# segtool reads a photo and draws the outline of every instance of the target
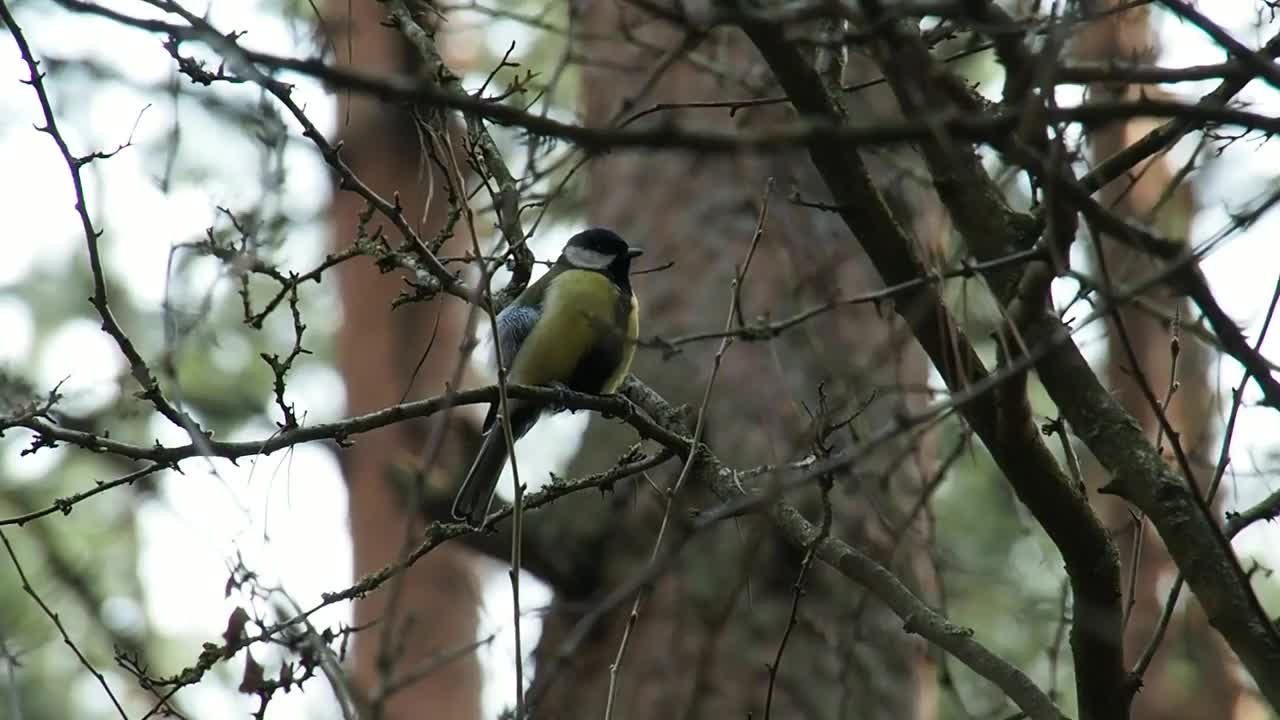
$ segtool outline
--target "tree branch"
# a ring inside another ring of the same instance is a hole
[[[93,284],[93,295],[89,300],[102,320],[101,329],[111,337],[128,363],[131,375],[141,388],[140,397],[150,402],[161,415],[190,434],[194,442],[198,442],[207,434],[190,415],[174,405],[165,397],[158,380],[131,340],[124,331],[111,310],[108,290],[99,250],[100,231],[95,228],[89,213],[80,169],[101,156],[95,153],[84,156],[74,156],[60,130],[35,57],[21,29],[4,2],[0,1],[0,18],[14,39],[29,72],[29,79],[25,81],[36,93],[45,124],[37,129],[52,138],[68,170],[76,200],[75,209],[79,218],[88,254]]]
[[[351,90],[384,100],[457,110],[500,125],[517,127],[535,135],[565,140],[590,153],[624,150],[687,150],[706,153],[779,152],[816,142],[842,142],[867,146],[914,143],[942,131],[961,140],[998,145],[1023,122],[1020,113],[1003,111],[941,115],[937,117],[860,125],[848,123],[833,125],[813,118],[767,131],[716,132],[687,129],[674,122],[639,130],[587,126],[559,121],[491,98],[448,90],[432,79],[369,73],[325,64],[322,60],[290,58],[246,49],[217,31],[208,32],[192,26],[132,17],[80,0],[55,0],[66,9],[100,15],[149,31],[204,42],[236,64],[236,70],[246,72],[245,63],[263,78],[276,71],[287,70],[322,79],[331,89]],[[1280,118],[1236,109],[1148,98],[1140,101],[1099,103],[1049,109],[1046,120],[1094,126],[1139,118],[1191,118],[1197,123],[1218,123],[1271,134],[1280,133]]]
[[[1211,513],[1196,489],[1171,469],[1151,445],[1140,426],[1101,384],[1073,342],[1066,342],[1057,352],[1043,356],[1036,368],[1047,391],[1076,432],[1113,477],[1105,490],[1131,502],[1150,518],[1212,624],[1240,658],[1265,697],[1280,707],[1280,634],[1259,603],[1229,543],[1215,523]],[[1042,342],[1067,331],[1056,317],[1046,317],[1027,330],[1029,338]]]
[[[1234,38],[1224,29],[1209,19],[1195,8],[1182,0],[1159,0],[1160,4],[1168,8],[1171,12],[1196,26],[1211,38],[1229,54],[1233,56],[1252,73],[1274,87],[1280,90],[1280,69],[1263,54],[1256,52]]]

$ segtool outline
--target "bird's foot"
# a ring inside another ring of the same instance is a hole
[[[566,410],[573,412],[577,411],[569,407],[569,399],[573,391],[565,384],[561,382],[550,382],[547,386],[556,392],[556,397],[550,404],[549,410],[553,413],[557,413]]]
[[[617,411],[606,409],[600,412],[601,416],[606,419],[626,419],[630,416],[634,407],[626,396],[619,392],[615,392],[604,397],[619,402],[621,406],[621,411]]]

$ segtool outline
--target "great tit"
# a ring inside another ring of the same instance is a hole
[[[592,228],[570,237],[552,268],[517,297],[496,318],[498,345],[509,383],[563,387],[576,392],[607,394],[615,392],[628,372],[638,337],[638,305],[629,278],[631,260],[643,253],[606,228]],[[452,510],[453,517],[479,527],[485,519],[509,451],[498,417],[499,403],[493,403],[484,422],[482,446],[456,496]],[[508,408],[513,438],[518,439],[530,430],[546,408],[542,403],[509,398]]]

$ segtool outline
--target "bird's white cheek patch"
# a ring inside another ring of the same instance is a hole
[[[605,269],[614,261],[615,256],[586,248],[574,246],[565,247],[564,253],[567,259],[575,266],[596,269]]]

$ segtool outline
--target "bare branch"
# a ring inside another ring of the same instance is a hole
[[[96,154],[80,157],[73,155],[60,130],[35,57],[20,28],[4,2],[0,2],[0,18],[9,29],[29,70],[29,79],[24,82],[32,87],[38,98],[45,124],[38,129],[52,138],[69,172],[76,200],[75,207],[86,244],[93,281],[93,296],[89,299],[102,321],[102,330],[112,338],[128,362],[132,376],[141,388],[140,397],[147,400],[167,419],[190,434],[194,442],[200,442],[207,435],[189,414],[172,405],[165,397],[158,381],[148,365],[116,319],[110,307],[106,280],[101,261],[98,242],[101,234],[95,227],[89,213],[80,169],[101,155]]]

